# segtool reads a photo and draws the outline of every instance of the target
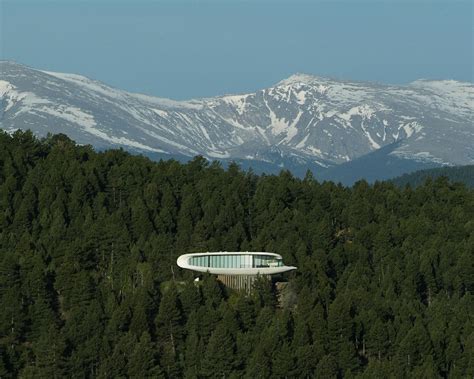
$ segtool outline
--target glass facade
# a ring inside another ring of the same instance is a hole
[[[190,258],[189,263],[190,264],[195,266],[204,267],[209,267],[209,256],[198,256]]]
[[[253,256],[254,260],[254,266],[252,267],[278,267],[283,266],[283,264],[282,259],[279,259],[273,256],[265,255],[255,255]]]
[[[226,255],[206,255],[191,257],[189,261],[190,265],[202,267],[221,268],[235,268],[270,267],[278,267],[283,266],[282,260],[273,256],[265,255],[225,254]]]

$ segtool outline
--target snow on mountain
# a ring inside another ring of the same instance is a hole
[[[0,127],[5,130],[30,129],[40,137],[50,133],[65,133],[77,142],[102,148],[119,146],[136,151],[175,154],[190,156],[201,154],[211,159],[241,159],[273,163],[284,166],[287,159],[302,165],[330,167],[359,158],[384,147],[396,144],[390,155],[410,160],[453,165],[474,163],[474,84],[447,80],[439,81],[419,80],[405,86],[399,86],[337,80],[302,74],[297,74],[279,82],[275,86],[252,93],[183,101],[179,101],[126,92],[80,75],[41,71],[12,62],[1,61],[0,66]]]

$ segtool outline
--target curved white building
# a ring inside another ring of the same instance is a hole
[[[223,275],[244,275],[249,276],[277,274],[297,269],[293,266],[285,266],[280,255],[274,253],[264,252],[207,252],[205,253],[194,253],[181,255],[177,260],[177,265],[182,268],[200,272],[208,272],[212,274]]]

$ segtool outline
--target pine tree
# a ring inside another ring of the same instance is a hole
[[[411,369],[422,362],[423,356],[431,354],[432,350],[432,346],[430,338],[425,327],[420,319],[417,319],[413,327],[409,331],[401,343],[400,350],[400,358],[402,365],[408,369]]]
[[[222,377],[228,377],[236,366],[235,355],[235,342],[231,334],[227,329],[225,324],[220,323],[210,337],[204,357],[201,363],[202,367],[201,371],[205,377],[213,377],[217,376]]]
[[[66,353],[67,345],[64,337],[54,324],[52,324],[45,331],[46,333],[40,336],[37,342],[33,343],[33,349],[35,356],[35,376],[39,377],[58,378],[64,377],[67,372]]]
[[[279,378],[288,378],[297,376],[299,367],[297,367],[295,360],[294,352],[288,343],[284,343],[273,353],[271,368],[272,366],[272,377]]]
[[[338,373],[337,362],[333,355],[325,355],[318,363],[316,369],[316,378],[322,378],[320,379],[330,378],[334,378],[338,377]]]
[[[191,331],[188,335],[186,340],[185,357],[185,369],[184,374],[186,378],[197,378],[201,370],[200,365],[201,360],[204,354],[204,349],[200,342],[199,336],[195,331]]]
[[[143,332],[138,343],[135,346],[130,355],[128,363],[128,374],[130,378],[163,378],[165,377],[160,367],[157,363],[155,357],[155,349],[149,334],[147,332]]]
[[[206,305],[216,308],[220,303],[223,299],[224,293],[223,295],[223,290],[221,285],[214,276],[210,275],[206,275],[203,280],[203,285],[202,287],[203,295]]]
[[[265,307],[265,306],[273,308],[276,306],[276,301],[275,294],[273,290],[271,281],[266,277],[258,277],[255,281],[253,285],[253,295],[257,304],[261,307]]]
[[[256,315],[255,311],[255,307],[251,299],[245,296],[239,296],[236,307],[238,318],[240,322],[241,328],[244,332],[252,328],[254,324]]]
[[[158,342],[160,354],[160,363],[169,376],[179,374],[179,368],[177,364],[177,360],[179,345],[181,341],[183,333],[182,316],[181,306],[179,300],[176,287],[173,282],[164,294],[160,304],[158,314],[155,320],[157,330]]]
[[[183,309],[185,314],[189,314],[200,306],[201,302],[201,296],[200,289],[192,282],[187,282],[183,290],[179,295]]]

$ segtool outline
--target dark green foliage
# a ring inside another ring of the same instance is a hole
[[[236,353],[235,355],[236,346],[234,338],[225,323],[220,323],[216,328],[209,339],[205,353],[202,362],[202,374],[207,377],[228,377],[231,372],[236,368]]]
[[[11,135],[0,133],[0,377],[72,377],[193,378],[214,377],[287,378],[473,377],[474,373],[474,296],[474,191],[441,178],[405,188],[382,182],[369,185],[362,180],[349,189],[329,182],[319,183],[309,174],[301,181],[286,171],[277,176],[257,176],[231,165],[226,170],[199,157],[184,165],[174,161],[155,162],[117,150],[96,153],[88,146],[77,146],[64,135],[51,136],[40,142],[29,133],[18,132]],[[270,250],[282,255],[285,262],[299,268],[288,275],[284,302],[275,292],[277,288],[264,278],[257,280],[250,296],[225,289],[212,275],[204,275],[197,284],[192,273],[178,269],[176,259],[180,254],[205,250]]]
[[[128,368],[128,374],[130,378],[146,378],[150,377],[157,378],[164,378],[164,375],[156,360],[154,345],[151,341],[150,335],[145,331],[138,342],[133,349],[129,357]]]
[[[446,177],[452,182],[456,182],[463,183],[470,188],[474,188],[474,165],[465,165],[467,166],[446,167],[436,168],[417,171],[409,174],[405,174],[399,177],[393,179],[390,181],[399,186],[403,186],[410,185],[415,187],[421,185],[429,178],[433,180],[439,177]]]

